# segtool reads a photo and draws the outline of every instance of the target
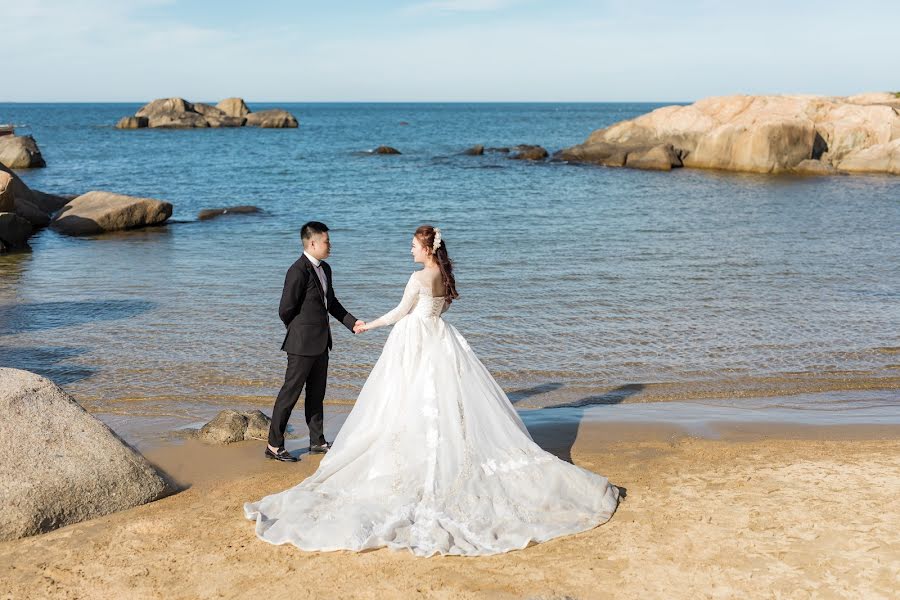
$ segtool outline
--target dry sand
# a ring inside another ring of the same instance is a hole
[[[792,598],[897,598],[900,575],[900,427],[812,428],[724,425],[717,431],[724,439],[697,439],[662,426],[582,425],[573,446],[552,431],[535,431],[538,443],[627,489],[627,496],[610,522],[593,530],[498,556],[417,558],[408,553],[380,550],[364,553],[305,553],[289,546],[276,547],[258,541],[241,511],[242,504],[295,484],[313,471],[320,458],[304,456],[302,463],[292,465],[263,461],[259,442],[214,449],[193,443],[157,449],[147,454],[190,488],[161,501],[31,538],[0,544],[0,598],[551,598],[708,598],[755,597]]]

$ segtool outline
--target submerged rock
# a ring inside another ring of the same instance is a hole
[[[372,154],[383,155],[400,155],[401,153],[400,151],[392,147],[383,145],[379,146],[372,151]]]
[[[221,215],[234,214],[251,214],[261,212],[260,208],[253,206],[236,206],[232,207],[223,208],[203,209],[198,214],[198,220],[206,220],[214,218]]]
[[[519,145],[514,148],[515,152],[509,155],[508,159],[525,160],[536,161],[543,160],[549,156],[547,150],[540,146],[536,145]]]
[[[485,147],[479,144],[471,147],[463,151],[462,154],[467,155],[478,156],[483,155],[485,151]]]
[[[64,526],[150,502],[174,491],[174,487],[140,454],[123,441],[105,425],[85,411],[73,398],[52,382],[33,373],[16,369],[0,368],[0,470],[0,502],[4,508],[0,513],[0,540],[10,540],[49,531]]]
[[[129,196],[102,191],[92,191],[75,198],[64,206],[51,222],[51,227],[62,233],[75,236],[90,235],[119,230],[131,229],[161,224],[171,216],[173,208],[170,203],[154,199]]]
[[[22,136],[8,135],[6,136],[0,136],[0,162],[11,169],[43,168],[47,165],[38,147],[36,142],[32,136]]]

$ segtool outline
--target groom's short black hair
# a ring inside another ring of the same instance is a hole
[[[314,235],[328,232],[329,228],[323,223],[315,221],[310,221],[303,225],[300,232],[301,234],[301,239],[304,243],[312,238]]]

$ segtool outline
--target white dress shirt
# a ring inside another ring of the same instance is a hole
[[[304,251],[304,254],[312,264],[317,275],[320,281],[323,292],[324,300],[327,309],[327,293],[328,289],[327,284],[327,279],[321,266],[321,261]]]

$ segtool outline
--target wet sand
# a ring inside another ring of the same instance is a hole
[[[437,598],[762,597],[812,597],[886,598],[896,591],[900,569],[900,426],[815,427],[720,424],[719,439],[702,439],[665,425],[582,423],[574,443],[558,427],[538,428],[533,435],[544,447],[604,475],[628,492],[612,520],[596,529],[499,556],[478,558],[438,557],[424,559],[385,549],[363,553],[306,553],[289,546],[276,547],[258,541],[241,512],[242,503],[288,487],[312,473],[320,458],[306,456],[296,465],[262,460],[260,443],[248,442],[227,447],[208,447],[195,442],[160,447],[146,454],[187,487],[184,491],[154,503],[31,538],[0,544],[0,599],[49,598]]]

